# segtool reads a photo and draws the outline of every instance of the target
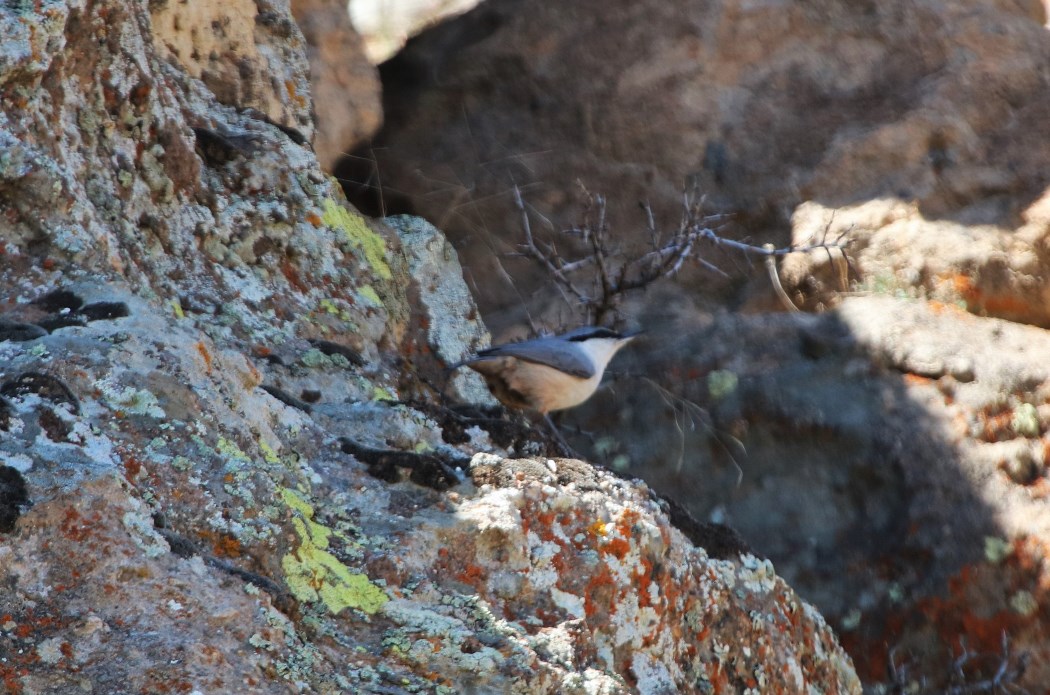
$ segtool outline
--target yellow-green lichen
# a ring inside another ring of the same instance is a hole
[[[374,288],[370,285],[366,285],[358,288],[358,294],[368,302],[375,306],[383,306],[383,302]]]
[[[337,317],[344,321],[350,321],[352,317],[349,311],[340,307],[333,299],[326,298],[319,301],[320,309],[326,313]]]
[[[272,465],[280,464],[281,460],[275,450],[264,441],[260,440],[258,443],[264,459],[268,463]]]
[[[1013,553],[1013,547],[1009,540],[993,536],[984,536],[984,554],[985,558],[989,563],[998,564],[1002,562]]]
[[[1011,429],[1018,434],[1025,437],[1037,437],[1040,433],[1039,419],[1037,409],[1030,403],[1021,403],[1014,411],[1011,418]]]
[[[1009,604],[1014,611],[1026,617],[1030,617],[1036,613],[1039,609],[1039,605],[1033,594],[1025,590],[1020,590],[1010,597]]]
[[[237,446],[234,442],[223,437],[219,437],[216,447],[217,451],[229,461],[232,460],[242,464],[247,463],[251,463],[251,458]]]
[[[365,574],[352,571],[327,549],[331,536],[342,537],[340,533],[313,520],[314,509],[304,497],[293,490],[285,488],[280,490],[281,497],[294,514],[292,522],[300,541],[299,547],[282,558],[282,566],[289,589],[299,601],[321,602],[333,615],[349,607],[371,614],[379,610],[389,599],[383,590],[371,582]]]
[[[364,255],[365,259],[381,279],[388,280],[392,279],[392,272],[386,260],[386,245],[384,240],[367,226],[364,220],[361,216],[351,212],[333,200],[329,199],[324,201],[322,220],[325,225],[340,232],[347,241]]]
[[[378,386],[373,387],[373,401],[396,401],[397,399],[396,395],[390,390],[384,387]]]

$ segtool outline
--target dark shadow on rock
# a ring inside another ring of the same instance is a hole
[[[932,622],[900,632],[901,616],[944,592],[959,576],[985,564],[985,538],[1004,536],[995,510],[982,496],[982,475],[947,436],[952,427],[942,406],[918,398],[909,381],[920,381],[932,399],[939,397],[935,381],[905,371],[857,339],[851,327],[834,314],[721,315],[689,328],[666,326],[649,330],[646,340],[613,366],[639,376],[623,376],[565,420],[593,435],[591,441],[573,440],[583,451],[598,449],[630,463],[629,472],[645,479],[658,493],[677,500],[698,519],[722,522],[737,530],[758,554],[771,558],[779,574],[826,616],[850,649],[859,673],[868,684],[885,680],[891,649],[911,642],[917,630],[937,630]],[[926,645],[948,669],[944,654],[958,653],[959,642],[926,634]],[[958,635],[974,646],[985,635],[968,635],[961,621]]]
[[[29,502],[28,492],[25,480],[17,469],[4,465],[0,467],[0,533],[9,533],[14,530],[16,521]]]
[[[520,224],[509,191],[518,185],[538,216],[564,228],[577,220],[576,181],[607,197],[613,233],[628,237],[645,229],[637,202],[649,201],[662,228],[678,223],[682,190],[696,183],[715,211],[733,216],[729,236],[782,246],[790,244],[792,210],[805,200],[833,209],[877,198],[913,203],[925,220],[1014,227],[1050,182],[1041,143],[1050,141],[1050,80],[1043,69],[1050,47],[1037,2],[1023,6],[1004,3],[801,3],[788,7],[666,3],[631,3],[488,0],[464,15],[428,29],[381,67],[386,125],[373,141],[345,159],[337,171],[352,202],[368,214],[418,213],[444,229],[489,298],[482,311],[503,310],[542,289],[545,278],[514,275],[517,287],[510,287],[488,256],[514,250]],[[730,304],[754,303],[767,286],[758,272],[753,283],[727,283],[687,266],[681,280],[696,292]],[[709,249],[707,259],[732,269],[731,262]]]
[[[627,238],[645,232],[637,202],[651,202],[661,228],[677,224],[682,190],[690,181],[708,195],[714,211],[734,216],[728,235],[781,246],[791,243],[791,215],[804,200],[832,209],[878,199],[908,201],[925,221],[1014,226],[1050,183],[1042,143],[1050,142],[1050,79],[1043,67],[1050,51],[1039,3],[799,3],[785,7],[708,4],[685,13],[679,4],[489,0],[468,14],[427,31],[381,68],[387,124],[372,143],[354,153],[339,171],[350,200],[370,214],[409,212],[427,217],[451,237],[492,329],[514,322],[499,313],[529,301],[535,315],[557,301],[548,278],[501,256],[514,252],[520,223],[509,192],[518,185],[531,209],[557,231],[576,222],[575,181],[609,197],[608,221]],[[960,450],[962,435],[946,423],[947,382],[915,366],[903,367],[860,341],[835,314],[723,316],[703,321],[651,333],[635,370],[661,386],[624,381],[565,419],[590,431],[611,464],[622,461],[701,520],[727,521],[837,626],[868,682],[885,680],[895,639],[907,622],[913,639],[936,629],[920,620],[945,613],[944,602],[913,621],[899,618],[906,608],[920,614],[974,567],[986,568],[985,538],[1008,536],[983,488],[989,476]],[[706,248],[704,257],[732,275],[728,282],[687,269],[672,300],[706,306],[772,308],[765,274]],[[959,637],[998,641],[1000,621],[977,636],[961,618],[955,635],[930,636],[928,648],[959,654]]]

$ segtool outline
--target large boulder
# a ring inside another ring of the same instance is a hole
[[[445,361],[486,340],[452,254],[438,232],[421,221],[369,222],[347,206],[304,142],[306,103],[285,98],[309,93],[301,38],[282,3],[239,6],[254,32],[202,22],[192,6],[185,22],[171,21],[162,40],[153,22],[164,2],[74,1],[0,4],[0,260],[0,682],[5,692],[516,692],[587,693],[774,690],[860,693],[852,665],[823,619],[743,545],[685,538],[669,521],[673,512],[641,483],[617,478],[575,460],[507,459],[506,454],[541,450],[542,441],[521,433],[495,443],[457,411],[440,407],[431,379]],[[225,58],[263,56],[286,82],[249,109]],[[211,37],[172,35],[203,28],[237,38],[237,49],[175,56],[174,46],[223,46]],[[463,395],[481,388],[464,376],[453,389]]]
[[[843,239],[848,260],[822,249],[782,261],[779,275],[792,302],[821,316],[780,314],[765,272],[702,245],[697,250],[731,277],[686,269],[674,285],[656,285],[628,306],[650,334],[618,358],[632,373],[565,420],[585,433],[571,441],[680,500],[699,518],[732,523],[840,628],[865,681],[891,688],[973,688],[993,682],[1040,691],[1047,681],[1047,460],[1047,332],[1050,321],[1050,151],[1050,37],[1044,3],[1033,1],[616,3],[491,0],[465,16],[426,32],[382,68],[388,123],[365,154],[374,171],[346,167],[345,178],[367,183],[375,210],[413,210],[441,223],[459,250],[494,330],[540,315],[558,300],[548,274],[515,256],[523,234],[512,191],[519,187],[538,233],[571,250],[572,239],[557,233],[578,223],[577,181],[608,198],[608,222],[624,248],[649,241],[639,200],[649,200],[660,228],[677,225],[683,187],[706,194],[708,210],[733,216],[724,233],[782,245]]]
[[[493,257],[512,251],[522,235],[510,190],[519,185],[537,218],[563,230],[578,220],[577,181],[608,198],[611,227],[628,241],[646,233],[638,201],[649,201],[662,227],[677,224],[682,190],[699,188],[712,211],[733,215],[731,233],[787,246],[797,205],[810,200],[827,211],[800,241],[830,222],[834,208],[887,198],[904,202],[925,220],[1016,227],[1049,182],[1050,92],[1045,66],[1050,59],[1045,10],[1039,1],[817,2],[579,2],[491,0],[462,17],[423,33],[381,68],[387,122],[373,143],[342,170],[349,190],[362,181],[377,211],[413,211],[441,224],[459,248],[474,280],[490,290],[482,308],[490,315],[519,306],[545,279],[506,258],[498,264]],[[684,276],[691,285],[754,301],[772,295],[762,272],[754,283],[724,282],[707,273]],[[725,256],[700,248],[727,271],[735,268]],[[992,295],[991,281],[968,274],[981,291]],[[511,268],[516,288],[505,281],[504,266]],[[932,224],[918,233],[930,238],[938,233]],[[1032,311],[1044,324],[1046,311]]]

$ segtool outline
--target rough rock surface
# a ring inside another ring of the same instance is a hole
[[[479,284],[491,289],[482,310],[515,309],[543,280],[514,265],[515,292],[491,256],[512,249],[520,225],[509,191],[521,185],[529,204],[558,230],[576,222],[576,181],[608,197],[612,228],[629,237],[645,225],[636,202],[650,200],[661,225],[677,223],[680,193],[689,181],[707,195],[711,210],[735,215],[733,233],[786,246],[796,206],[808,200],[830,209],[886,198],[902,201],[929,223],[915,232],[930,240],[941,232],[938,223],[1001,225],[1007,238],[1050,181],[1045,143],[1050,142],[1050,41],[1043,4],[1034,0],[886,2],[627,2],[538,0],[524,12],[516,0],[494,0],[411,41],[404,52],[381,67],[387,121],[368,156],[375,158],[378,177],[348,161],[344,178],[382,184],[385,210],[423,214],[447,231]],[[708,274],[688,280],[735,291],[735,297],[772,296],[759,272],[756,285],[723,283]],[[1043,281],[1023,299],[1044,324],[1046,303],[1033,304]],[[987,279],[968,274],[975,288],[994,297]],[[726,257],[707,251],[711,258],[730,271]]]
[[[832,209],[810,201],[797,207],[793,219],[793,242],[802,246],[820,237],[848,239],[852,275],[843,274],[843,266],[819,250],[790,257],[782,265],[782,278],[800,307],[834,306],[837,293],[855,281],[861,290],[904,294],[960,306],[976,313],[1050,328],[1050,200],[1050,194],[1044,193],[1021,212],[1019,225],[967,224],[947,219],[927,219],[915,203],[883,199]]]
[[[468,460],[487,435],[469,427],[454,448],[436,419],[396,398],[426,390],[425,376],[441,368],[433,353],[465,352],[483,332],[473,316],[434,315],[448,284],[418,285],[455,261],[424,224],[399,224],[401,236],[350,211],[297,136],[251,110],[234,108],[211,91],[202,65],[199,80],[157,43],[149,9],[164,11],[158,2],[71,1],[0,6],[0,360],[0,681],[10,693],[129,692],[602,692],[860,692],[851,664],[822,618],[779,579],[768,562],[746,554],[714,559],[675,530],[644,484],[620,480],[575,461],[512,461],[493,455]],[[267,54],[298,91],[307,77],[297,31],[283,44],[257,27],[294,27],[283,6],[258,4],[253,47],[228,55]],[[380,469],[390,479],[417,460],[435,467],[409,473],[432,487],[368,475]],[[208,70],[229,77],[220,53],[204,56]],[[463,322],[460,331],[432,333],[436,320]],[[442,456],[469,469],[469,479],[440,464]]]
[[[1048,454],[1050,446],[1050,331],[974,315],[960,307],[922,299],[874,295],[844,298],[835,310],[820,314],[699,315],[662,328],[642,350],[624,355],[631,375],[614,382],[610,395],[583,406],[567,423],[603,434],[597,446],[609,463],[627,465],[657,490],[682,502],[696,517],[730,524],[827,615],[842,636],[866,684],[891,686],[890,659],[900,667],[902,688],[926,682],[924,693],[986,681],[1005,663],[1012,682],[1038,693],[1050,677],[1050,624],[1047,620],[1050,525]],[[964,680],[956,680],[950,662],[970,649]],[[1014,671],[1023,661],[1028,666],[1022,680]],[[1001,656],[1004,633],[1009,645],[1008,657]]]
[[[381,125],[382,115],[378,71],[365,55],[362,38],[351,24],[346,2],[335,0],[291,0],[291,11],[305,38],[309,60],[313,106],[316,120],[316,133],[313,143],[318,160],[325,171],[331,171],[336,161],[372,136]]]
[[[609,221],[629,242],[644,225],[635,203],[650,200],[661,225],[674,224],[684,183],[707,193],[710,210],[734,214],[729,233],[784,245],[841,237],[849,242],[847,266],[818,251],[784,260],[780,274],[791,297],[805,310],[835,309],[819,316],[757,314],[776,305],[761,267],[752,282],[724,255],[701,249],[732,276],[725,284],[684,274],[676,287],[654,287],[634,306],[651,339],[617,358],[632,374],[564,420],[593,435],[572,443],[638,475],[688,506],[698,518],[729,522],[833,621],[871,688],[967,692],[990,688],[1001,665],[1007,684],[1044,693],[1049,677],[1047,462],[1050,450],[1050,343],[1050,215],[1048,207],[1050,120],[1050,45],[1045,4],[1034,0],[886,2],[557,3],[491,0],[465,16],[425,33],[382,68],[388,121],[373,147],[385,210],[411,210],[438,221],[458,246],[493,330],[521,321],[523,303],[540,315],[549,278],[504,255],[519,241],[520,222],[509,191],[520,185],[541,234],[577,223],[575,181],[609,197]],[[714,285],[730,305],[757,313],[743,316],[712,308]],[[368,179],[348,164],[346,178]]]
[[[308,66],[304,61],[303,36],[289,15],[288,0],[236,0],[220,3],[190,3],[173,0],[150,2],[150,28],[154,43],[163,57],[179,65],[189,76],[202,80],[219,102],[239,109],[254,108],[274,122],[300,131],[307,140],[312,138],[314,125],[310,114],[312,108]]]

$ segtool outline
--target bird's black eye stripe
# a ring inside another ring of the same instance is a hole
[[[569,338],[569,341],[574,342],[580,342],[596,338],[605,338],[618,339],[622,336],[620,334],[610,329],[601,327],[597,327],[585,333],[574,335]]]

